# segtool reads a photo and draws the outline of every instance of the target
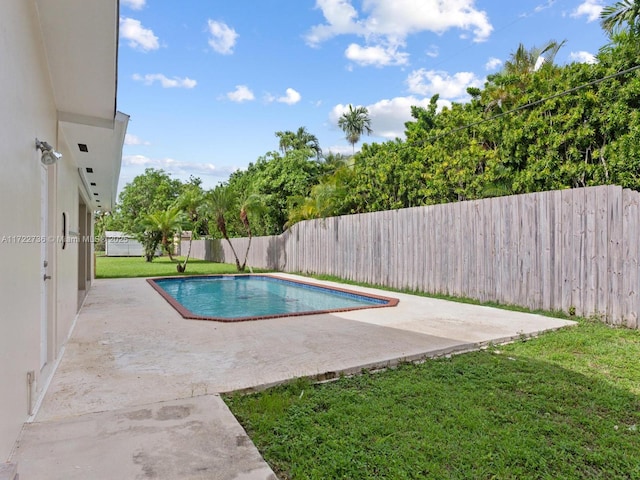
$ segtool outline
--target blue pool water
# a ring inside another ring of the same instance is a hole
[[[261,275],[242,275],[238,276],[216,276],[155,279],[149,282],[161,293],[166,292],[165,298],[187,318],[209,317],[213,319],[232,319],[296,315],[308,313],[347,310],[389,305],[390,299],[374,297],[356,293],[338,290]]]

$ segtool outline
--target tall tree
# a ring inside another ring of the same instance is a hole
[[[640,19],[640,0],[621,0],[613,4],[604,7],[601,12],[601,24],[604,30],[611,34],[622,27],[626,24],[632,30],[638,30]]]
[[[560,42],[551,40],[542,47],[533,47],[528,49],[521,43],[515,52],[510,55],[510,59],[505,62],[505,72],[513,74],[527,74],[536,71],[546,64],[552,65],[558,52],[567,41]]]
[[[365,106],[359,106],[355,108],[350,104],[348,104],[349,110],[343,113],[338,122],[338,126],[342,129],[345,134],[347,141],[352,145],[353,153],[355,153],[355,144],[359,141],[362,134],[365,133],[369,136],[373,131],[371,128],[371,122],[368,111]]]
[[[274,134],[279,138],[279,148],[282,153],[285,154],[289,151],[296,150],[303,150],[308,149],[319,159],[322,153],[317,137],[307,131],[306,127],[299,127],[296,132],[288,131],[279,131]]]
[[[178,197],[182,189],[182,182],[177,179],[173,179],[161,169],[147,168],[143,174],[137,176],[123,188],[119,196],[117,215],[121,218],[123,227],[126,232],[133,234],[137,234],[143,231],[139,222],[144,216],[168,209]]]
[[[240,202],[240,209],[239,213],[240,219],[248,237],[248,241],[243,262],[241,265],[242,271],[246,266],[253,236],[252,225],[250,219],[262,214],[266,211],[265,204],[265,196],[257,194],[244,195]]]
[[[532,47],[528,49],[521,43],[516,50],[505,63],[504,68],[500,73],[490,76],[486,96],[488,100],[485,107],[486,111],[497,110],[506,110],[512,108],[532,80],[532,76],[534,72],[542,71],[546,73],[553,71],[555,59],[559,50],[563,47],[566,41],[559,42],[555,40],[551,40],[541,47]]]
[[[228,243],[233,253],[236,265],[238,271],[244,271],[245,265],[241,265],[237,254],[230,240],[227,228],[227,216],[232,212],[235,202],[231,191],[227,185],[221,185],[209,192],[208,206],[212,214],[213,219],[218,229],[223,237]]]
[[[273,150],[243,171],[235,172],[231,176],[228,183],[228,188],[232,191],[235,198],[241,199],[248,194],[257,194],[262,196],[264,203],[264,209],[261,215],[254,217],[252,223],[252,234],[257,235],[278,235],[282,232],[287,221],[287,209],[291,198],[308,196],[312,186],[317,183],[325,167],[321,162],[310,160],[308,151],[302,150],[290,150],[283,156]],[[236,215],[228,218],[227,227],[230,237],[246,234],[246,228],[237,219]]]
[[[204,229],[206,215],[203,211],[204,193],[200,185],[200,180],[192,178],[190,182],[184,186],[183,190],[176,202],[176,206],[184,212],[185,216],[185,226],[190,230],[189,247],[183,263],[176,266],[179,273],[186,271],[187,264],[190,257],[193,239],[199,236]]]

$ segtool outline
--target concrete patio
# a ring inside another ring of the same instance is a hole
[[[218,395],[223,392],[258,389],[304,375],[321,379],[358,372],[365,368],[382,368],[402,362],[474,350],[490,343],[501,343],[574,323],[541,316],[356,287],[347,288],[401,299],[398,307],[234,323],[185,320],[143,279],[97,280],[84,301],[74,332],[33,423],[27,424],[12,459],[17,464],[21,478],[32,480],[115,479],[275,479],[274,474]]]

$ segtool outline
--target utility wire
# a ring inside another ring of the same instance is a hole
[[[545,102],[577,91],[600,83],[634,71],[640,69],[640,65],[635,66],[575,87],[529,103],[501,113],[485,119],[481,120],[462,126],[420,142],[419,144],[413,144],[410,146],[421,146],[426,143],[430,143],[444,137],[476,126],[502,117],[540,104]]]

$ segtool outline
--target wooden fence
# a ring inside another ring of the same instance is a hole
[[[606,322],[637,328],[640,309],[640,193],[614,186],[601,186],[521,195],[329,218],[298,223],[281,236],[259,237],[252,239],[248,265],[282,271],[332,275],[359,282],[524,306],[532,309],[559,310],[585,316],[598,315]],[[196,257],[233,264],[233,255],[225,241],[200,241],[204,246],[193,247],[206,253]],[[232,239],[238,256],[243,257],[249,239]]]

